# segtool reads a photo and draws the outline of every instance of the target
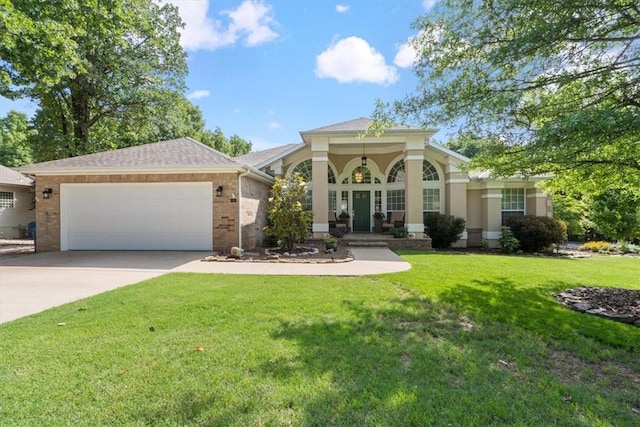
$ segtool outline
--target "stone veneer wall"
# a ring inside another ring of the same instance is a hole
[[[242,180],[242,203],[241,218],[243,249],[252,249],[262,245],[264,238],[263,228],[267,225],[267,205],[271,187],[267,184],[243,177]]]
[[[231,202],[230,198],[232,193],[238,194],[238,173],[188,173],[166,174],[134,174],[100,175],[44,176],[38,176],[36,180],[36,252],[60,251],[60,184],[67,183],[143,183],[166,182],[213,182],[213,249],[217,251],[228,252],[231,247],[238,245],[238,202]],[[52,188],[54,194],[48,199],[42,199],[42,191],[46,188]],[[224,189],[222,197],[215,197],[216,188],[221,185]]]

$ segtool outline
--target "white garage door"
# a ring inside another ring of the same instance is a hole
[[[205,183],[65,184],[61,184],[61,250],[212,250],[212,183]]]

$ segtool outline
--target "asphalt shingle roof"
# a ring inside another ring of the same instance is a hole
[[[301,133],[330,132],[363,132],[367,130],[369,126],[374,122],[371,118],[360,118],[323,127],[303,132]],[[388,130],[422,130],[421,128],[410,126],[402,126],[400,125],[389,128]]]
[[[304,144],[288,144],[286,145],[280,146],[260,151],[249,153],[245,155],[236,157],[235,159],[240,162],[255,167],[263,163],[276,158],[294,147],[299,146],[303,148]]]
[[[10,168],[0,165],[0,184],[16,185],[25,186],[29,186],[33,185],[33,179],[29,178],[18,172]]]
[[[241,165],[237,161],[191,138],[185,137],[176,139],[147,144],[98,153],[40,163],[20,168],[27,174],[29,170],[66,169],[103,168],[130,168],[161,167],[171,168],[180,167],[208,167]]]

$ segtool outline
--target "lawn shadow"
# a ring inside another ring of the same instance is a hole
[[[540,378],[523,374],[513,361],[518,358],[517,351],[543,354],[546,344],[522,334],[503,334],[496,322],[485,331],[483,323],[471,320],[452,305],[437,303],[408,291],[408,295],[379,307],[346,303],[354,316],[354,320],[344,321],[318,320],[292,323],[284,322],[272,338],[294,341],[299,349],[298,357],[273,360],[261,366],[264,375],[285,382],[315,383],[312,391],[299,397],[295,404],[303,413],[304,425],[508,425],[512,424],[539,425],[573,417],[573,409],[564,405],[560,395]]]
[[[460,284],[437,296],[443,302],[455,305],[473,314],[522,328],[546,338],[568,341],[578,340],[583,345],[590,340],[597,344],[603,344],[631,351],[640,351],[640,328],[577,312],[560,304],[553,296],[555,292],[571,288],[576,285],[562,282],[549,283],[535,287],[523,287],[506,278],[491,280],[472,280],[470,285]]]

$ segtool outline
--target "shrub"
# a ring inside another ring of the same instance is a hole
[[[514,236],[519,241],[521,249],[526,252],[538,252],[549,249],[554,244],[561,244],[565,242],[567,237],[566,232],[566,225],[562,222],[552,218],[541,216],[526,215],[524,216],[513,216],[508,219],[506,224],[511,230]]]
[[[450,248],[461,236],[465,228],[465,221],[463,218],[438,214],[425,216],[424,223],[427,233],[432,240],[432,247],[434,248],[443,249]]]
[[[615,247],[612,243],[605,241],[590,241],[582,244],[578,249],[580,251],[587,251],[603,253],[607,253],[613,251]]]
[[[631,253],[640,253],[640,246],[639,246],[627,241],[620,241],[618,244],[618,250],[622,253],[626,254]]]
[[[519,248],[520,244],[517,238],[515,238],[510,228],[508,227],[502,227],[502,234],[499,240],[500,248],[506,253],[513,253]]]
[[[298,173],[293,175],[287,175],[283,178],[276,177],[271,192],[268,205],[268,219],[270,224],[268,232],[276,235],[281,248],[286,251],[291,251],[295,243],[299,243],[305,241],[309,234],[313,218],[313,213],[307,209],[304,203],[306,196],[306,184]]]

